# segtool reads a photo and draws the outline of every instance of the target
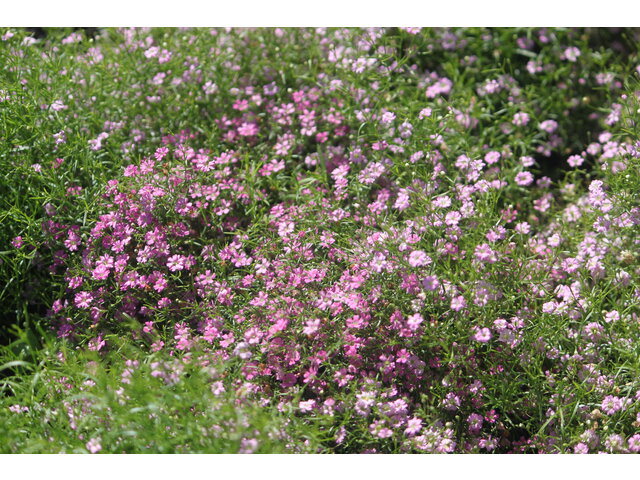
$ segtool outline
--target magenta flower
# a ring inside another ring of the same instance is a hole
[[[24,239],[20,236],[16,236],[12,241],[11,243],[14,247],[19,249],[24,243],[23,240]]]
[[[84,291],[76,294],[74,298],[74,303],[76,307],[81,308],[89,308],[93,299],[92,293]]]
[[[481,429],[483,424],[483,420],[484,420],[482,415],[476,413],[472,413],[467,419],[469,426],[469,432],[473,434],[479,433]]]
[[[167,259],[167,266],[171,272],[179,271],[185,268],[186,257],[179,255],[173,255]]]

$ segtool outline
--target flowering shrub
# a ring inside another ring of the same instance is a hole
[[[194,364],[226,373],[207,376],[208,395],[255,402],[323,432],[316,448],[342,452],[637,452],[640,408],[639,357],[633,341],[640,334],[638,240],[640,205],[637,198],[640,149],[637,132],[639,86],[623,88],[626,65],[602,72],[603,56],[574,31],[378,30],[192,31],[169,50],[147,31],[108,31],[124,38],[112,52],[93,47],[76,57],[76,81],[98,81],[83,75],[105,62],[110,70],[124,49],[145,65],[133,94],[144,106],[119,120],[111,120],[70,146],[72,129],[59,130],[47,140],[57,160],[24,173],[33,185],[59,184],[43,208],[40,232],[13,236],[13,250],[38,261],[33,278],[51,286],[43,320],[60,340],[106,358],[125,339],[152,355],[143,368],[135,354],[121,366],[121,401],[136,398],[130,378],[141,371],[171,389],[185,381],[180,374]],[[97,174],[64,170],[79,151],[110,166]],[[45,108],[50,112],[83,111],[92,102],[80,96],[73,107],[58,99]],[[513,68],[486,76],[492,50],[510,59]],[[308,70],[298,62],[297,43],[313,51]],[[92,454],[103,448],[96,436],[84,445]],[[259,47],[266,48],[264,61],[251,65]],[[201,58],[210,50],[218,55],[211,65]],[[19,104],[19,93],[11,92],[5,102]],[[240,449],[252,450],[253,441],[246,438]],[[33,303],[44,297],[24,291]],[[80,206],[69,198],[85,198]]]

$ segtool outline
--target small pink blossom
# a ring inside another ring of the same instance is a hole
[[[454,297],[451,301],[451,309],[457,312],[463,309],[467,306],[465,298],[462,295]]]
[[[530,119],[529,115],[527,113],[523,112],[519,112],[515,114],[514,113],[513,121],[512,123],[517,126],[522,126],[527,125]]]
[[[97,453],[102,450],[102,447],[100,443],[100,439],[91,438],[86,444],[86,447],[89,452],[93,454]]]
[[[582,165],[584,161],[584,158],[580,155],[572,155],[567,159],[567,163],[572,167],[578,167]]]
[[[531,184],[534,180],[534,175],[527,171],[523,172],[521,172],[516,175],[515,180],[516,183],[521,186],[527,186]]]
[[[581,51],[576,47],[570,47],[565,50],[563,55],[564,59],[565,59],[571,62],[576,62],[578,58],[581,54]]]
[[[490,341],[492,337],[492,334],[490,329],[485,327],[486,328],[475,327],[474,330],[474,335],[472,336],[473,340],[477,341],[481,343],[486,343]]]
[[[432,275],[424,278],[422,283],[423,283],[424,288],[429,291],[434,291],[438,288],[440,284],[438,279],[436,276]]]
[[[407,324],[410,330],[415,331],[419,328],[420,324],[424,321],[424,318],[418,313],[415,314],[410,316],[409,316],[407,320]]]
[[[419,267],[423,266],[428,265],[433,261],[431,259],[424,251],[418,250],[412,252],[409,256],[408,263],[413,267]]]
[[[306,322],[306,326],[303,330],[304,335],[311,335],[318,331],[321,322],[320,319],[311,319]]]
[[[557,129],[558,125],[556,121],[549,119],[540,123],[538,127],[542,130],[548,133],[552,133]]]
[[[74,303],[76,307],[81,308],[89,308],[93,299],[92,293],[84,291],[76,294],[74,298]]]
[[[622,399],[616,396],[609,395],[604,398],[601,405],[602,410],[608,415],[612,415],[624,408],[624,403]]]

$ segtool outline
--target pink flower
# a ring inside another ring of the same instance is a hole
[[[614,322],[620,320],[620,315],[618,311],[617,310],[613,310],[611,311],[606,313],[605,318],[605,322],[609,323]]]
[[[306,322],[306,326],[303,330],[304,335],[311,335],[315,333],[319,328],[321,323],[320,319],[311,319]]]
[[[423,251],[417,250],[412,252],[409,256],[409,261],[408,259],[409,264],[413,267],[418,267],[428,265],[432,262],[431,258]]]
[[[316,402],[313,398],[309,400],[299,402],[299,407],[300,411],[305,412],[309,412],[313,410]]]
[[[542,130],[548,133],[552,133],[557,129],[558,125],[556,121],[548,119],[540,123],[538,127]]]
[[[485,155],[484,160],[488,165],[494,164],[498,162],[500,160],[501,156],[500,152],[494,151],[490,151]]]
[[[524,234],[524,235],[529,234],[531,230],[530,226],[528,222],[520,222],[516,224],[514,228],[517,233]]]
[[[290,221],[285,221],[281,223],[280,223],[278,227],[278,234],[279,236],[284,238],[286,237],[294,231],[295,227],[295,223]]]
[[[444,408],[449,411],[454,411],[458,409],[460,407],[461,403],[460,398],[456,395],[455,394],[450,392],[446,395],[444,400],[443,403]]]
[[[256,124],[254,123],[246,123],[246,122],[241,124],[241,125],[238,129],[238,133],[242,136],[253,136],[257,134],[258,133],[258,129]]]
[[[588,446],[585,443],[581,442],[577,444],[576,444],[574,448],[574,453],[577,454],[588,454],[589,450]]]
[[[173,255],[167,259],[167,266],[171,272],[182,270],[185,268],[185,264],[186,258],[181,255]]]
[[[16,413],[24,413],[29,411],[29,407],[25,406],[24,407],[17,404],[9,407],[8,407],[11,412]]]
[[[225,388],[223,382],[221,381],[215,381],[211,386],[211,391],[214,396],[218,396],[225,392]]]
[[[523,167],[528,168],[534,165],[535,164],[535,160],[533,157],[529,156],[523,156],[520,158],[520,162]]]
[[[419,328],[420,324],[424,321],[424,318],[418,313],[415,314],[407,318],[407,324],[410,330],[415,331]]]
[[[105,340],[103,338],[100,334],[97,338],[93,339],[90,341],[88,346],[89,350],[96,351],[100,351],[106,344]]]
[[[51,109],[55,111],[58,111],[63,110],[68,108],[62,101],[58,100],[55,100],[50,106]]]
[[[523,126],[525,125],[529,122],[530,118],[528,114],[523,112],[519,112],[514,115],[513,120],[513,124],[517,126]]]
[[[430,117],[432,113],[432,109],[427,107],[427,108],[422,109],[419,113],[419,114],[418,118],[421,120],[427,117]]]
[[[623,400],[616,396],[609,395],[604,398],[601,405],[602,410],[608,415],[612,415],[614,414],[623,408]]]
[[[168,307],[172,303],[170,299],[165,297],[163,297],[158,301],[157,305],[160,309]]]
[[[381,123],[384,125],[388,125],[392,124],[396,117],[396,115],[392,112],[386,112],[382,115],[381,119]]]
[[[436,275],[432,275],[424,278],[422,282],[425,289],[429,291],[434,291],[438,288],[440,284],[438,279]]]
[[[521,172],[516,175],[515,180],[516,183],[521,186],[526,186],[530,185],[533,181],[534,179],[533,175],[530,172],[526,171],[525,172]]]
[[[86,447],[89,452],[93,454],[97,453],[102,450],[102,447],[100,443],[100,439],[91,438],[86,444]]]
[[[496,262],[497,258],[495,253],[488,244],[484,243],[477,246],[474,253],[475,256],[479,261],[492,264]]]
[[[447,196],[444,195],[437,197],[433,202],[434,205],[440,208],[448,208],[451,204],[451,199]]]
[[[581,55],[581,51],[576,47],[568,47],[564,52],[563,57],[567,60],[571,62],[576,62],[578,57]]]
[[[584,158],[580,155],[572,155],[567,159],[567,163],[572,167],[578,167],[582,165],[584,161]]]
[[[486,328],[475,327],[474,330],[474,335],[472,336],[473,340],[483,343],[486,343],[490,341],[492,337],[492,334],[490,329],[485,327]]]
[[[467,419],[469,425],[469,429],[470,433],[475,434],[479,433],[482,427],[483,423],[483,416],[476,413],[472,413]]]
[[[421,431],[422,427],[422,420],[416,417],[413,417],[407,421],[407,426],[404,431],[405,435],[411,436],[415,435]]]
[[[445,223],[449,226],[457,226],[461,220],[462,216],[458,211],[450,211],[445,217]]]
[[[462,295],[453,298],[451,302],[451,309],[457,312],[463,309],[467,306],[466,301]]]
[[[386,260],[386,256],[380,252],[376,252],[373,259],[371,260],[370,265],[375,272],[378,273],[382,272],[386,267],[387,267],[388,263]]]
[[[104,280],[108,277],[110,272],[109,268],[104,265],[98,265],[92,272],[92,278],[98,280]]]
[[[90,305],[93,298],[91,293],[84,291],[76,294],[74,299],[74,303],[76,307],[81,308],[89,308]]]
[[[635,434],[635,435],[628,439],[628,447],[629,451],[635,453],[639,453],[640,451],[640,434]]]

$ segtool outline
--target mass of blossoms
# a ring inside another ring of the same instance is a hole
[[[638,31],[587,29],[312,28],[303,29],[106,29],[96,32],[53,30],[42,40],[16,29],[3,31],[0,58],[7,67],[0,77],[0,106],[10,142],[1,161],[13,170],[2,179],[4,315],[16,328],[4,359],[14,361],[11,382],[0,383],[0,421],[16,431],[42,428],[43,444],[23,433],[0,450],[97,453],[230,451],[242,453],[277,451],[359,453],[640,453],[640,135],[640,62],[635,49],[623,41]],[[266,414],[275,426],[268,432],[257,421]]]

